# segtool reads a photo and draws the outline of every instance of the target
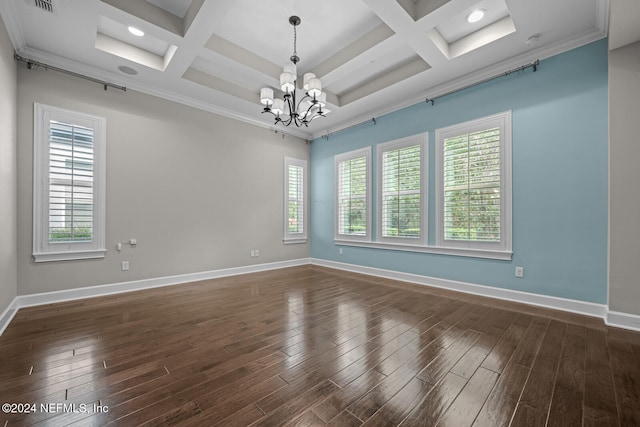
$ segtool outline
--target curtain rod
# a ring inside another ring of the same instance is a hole
[[[320,138],[327,140],[332,136],[334,135],[353,128],[361,126],[365,124],[372,123],[375,125],[377,124],[376,118],[374,116],[373,118],[341,129],[331,132],[327,133]]]
[[[452,94],[495,79],[508,76],[513,73],[523,71],[528,68],[533,68],[533,71],[536,72],[540,63],[539,59],[535,61],[493,76],[445,93],[432,98],[426,98],[426,103],[430,103],[434,105],[436,99]],[[338,133],[372,122],[375,126],[377,123],[375,116],[374,118],[325,134],[320,138],[327,140],[332,136]]]
[[[110,87],[121,90],[126,92],[126,87],[113,84],[113,83],[108,82],[97,79],[68,70],[53,66],[37,61],[22,57],[16,53],[14,53],[14,57],[17,61],[26,63],[28,69],[32,69],[33,66],[39,66],[49,70],[49,69],[80,78],[96,83],[103,85],[105,92],[109,86]]]
[[[493,76],[467,85],[445,93],[432,98],[426,98],[425,102],[434,105],[434,101],[437,99],[475,86],[495,79],[508,76],[513,73],[522,71],[528,68],[533,68],[533,72],[536,72],[540,61],[536,59],[534,62],[515,68],[499,74]]]

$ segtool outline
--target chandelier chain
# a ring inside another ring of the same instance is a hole
[[[296,56],[297,56],[297,36],[296,25],[293,25],[294,33],[294,50],[293,55]]]

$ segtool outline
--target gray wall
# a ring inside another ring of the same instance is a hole
[[[4,311],[17,295],[17,270],[16,266],[17,226],[17,200],[16,189],[17,185],[16,152],[17,147],[16,130],[17,91],[16,87],[17,73],[16,63],[13,58],[13,49],[2,19],[0,19],[0,176],[0,237],[0,291],[0,315]]]
[[[609,159],[610,165],[609,192],[610,196],[609,265],[609,308],[614,311],[640,315],[640,280],[636,268],[640,259],[640,191],[638,187],[640,180],[640,139],[638,129],[638,120],[640,116],[640,41],[609,52],[609,121],[610,145]]]
[[[20,65],[18,72],[18,263],[19,291],[21,295],[242,266],[309,257],[309,244],[283,245],[283,157],[288,156],[309,160],[309,147],[302,139],[276,134],[272,131],[133,91],[103,90],[102,86],[52,71],[39,69],[29,70]],[[46,104],[107,117],[107,255],[105,259],[62,262],[34,263],[32,256],[32,206],[33,102]],[[125,246],[119,254],[114,245],[135,237],[139,243],[133,248]],[[130,271],[120,271],[123,260],[130,261]],[[252,249],[260,249],[260,257],[249,257]]]

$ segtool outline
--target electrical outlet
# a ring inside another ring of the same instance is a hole
[[[122,261],[121,266],[122,271],[128,271],[129,269],[129,261]]]
[[[515,267],[515,276],[519,278],[523,278],[524,276],[524,271],[523,267]]]
[[[254,251],[255,257],[259,257],[260,255],[260,251],[259,249],[255,249]]]
[[[343,255],[344,254],[344,250],[343,248],[339,248],[339,255]]]

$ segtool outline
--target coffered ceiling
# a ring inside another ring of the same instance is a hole
[[[2,0],[0,11],[16,51],[20,56],[266,127],[275,128],[271,114],[262,114],[258,96],[262,87],[279,88],[279,76],[293,51],[293,28],[287,20],[292,14],[302,18],[297,30],[298,75],[313,71],[322,81],[331,114],[315,120],[307,127],[282,129],[304,138],[313,138],[420,101],[538,59],[542,59],[607,36],[609,0],[222,0]],[[485,17],[476,23],[468,23],[467,16],[477,8],[485,11]],[[144,37],[134,36],[126,29],[130,26],[143,30]]]

